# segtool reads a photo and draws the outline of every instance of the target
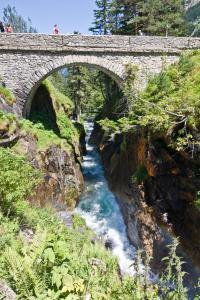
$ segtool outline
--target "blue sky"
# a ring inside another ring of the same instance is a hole
[[[57,23],[62,34],[69,33],[73,33],[74,30],[77,30],[83,34],[89,34],[88,29],[91,25],[93,20],[93,10],[95,7],[95,0],[10,0],[8,1],[4,0],[0,0],[0,18],[2,19],[3,12],[3,8],[10,4],[11,6],[15,6],[19,14],[25,18],[30,17],[34,26],[38,29],[38,32],[43,33],[52,33],[54,23]]]

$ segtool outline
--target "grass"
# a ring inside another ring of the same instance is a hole
[[[31,134],[37,138],[37,147],[38,151],[42,151],[47,149],[48,147],[52,145],[56,145],[61,147],[66,150],[68,150],[72,148],[64,137],[63,138],[59,136],[52,130],[46,130],[43,124],[41,123],[35,123],[35,124],[28,120],[23,119],[21,120],[20,121],[21,133],[22,135]]]
[[[64,112],[68,115],[72,113],[74,106],[74,105],[70,98],[62,93],[57,89],[54,86],[47,78],[42,84],[46,87],[49,92],[51,97],[53,101],[54,108],[56,112],[60,111]]]

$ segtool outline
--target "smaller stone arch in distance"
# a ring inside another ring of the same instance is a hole
[[[102,71],[108,75],[117,83],[119,87],[121,87],[125,77],[125,68],[119,63],[111,61],[105,58],[100,57],[91,55],[68,55],[61,57],[59,57],[43,64],[38,65],[37,69],[33,72],[23,85],[22,88],[22,96],[19,95],[20,101],[20,105],[22,108],[22,117],[28,117],[30,112],[32,100],[37,89],[43,80],[45,79],[54,72],[65,67],[75,64],[85,65],[88,66],[92,66]]]

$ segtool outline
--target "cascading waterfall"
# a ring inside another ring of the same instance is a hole
[[[134,273],[133,262],[136,250],[129,242],[126,232],[126,228],[119,206],[115,197],[108,187],[105,177],[100,157],[95,147],[88,144],[89,137],[93,129],[93,123],[88,121],[85,125],[87,136],[86,140],[87,144],[87,155],[84,157],[82,166],[85,179],[85,190],[82,195],[79,203],[75,211],[77,213],[83,217],[86,221],[87,226],[93,230],[98,237],[103,237],[106,243],[111,249],[112,253],[118,257],[120,267],[122,274],[127,273],[133,275]]]

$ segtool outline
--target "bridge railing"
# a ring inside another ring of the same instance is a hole
[[[200,38],[184,37],[168,37],[146,36],[124,36],[116,35],[109,36],[101,35],[103,36],[75,35],[58,35],[38,34],[16,33],[10,34],[2,33],[0,36],[0,50],[10,50],[55,51],[80,51],[121,52],[173,52],[178,53],[183,50],[188,49],[200,49]]]

